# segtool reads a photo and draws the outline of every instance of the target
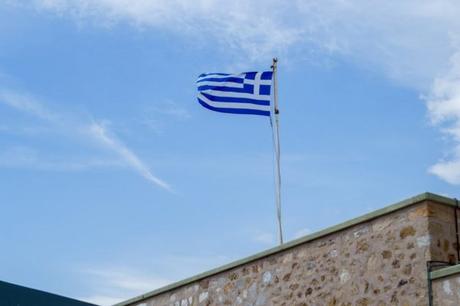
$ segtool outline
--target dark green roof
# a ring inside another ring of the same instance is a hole
[[[3,306],[96,306],[96,305],[65,297],[58,295],[42,291],[21,286],[1,281],[0,282],[0,305]]]

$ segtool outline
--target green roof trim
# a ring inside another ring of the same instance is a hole
[[[455,265],[439,269],[430,273],[430,279],[433,280],[434,280],[451,276],[457,274],[459,274],[460,276],[460,264],[456,264],[458,265]]]
[[[350,220],[294,240],[288,242],[276,247],[271,248],[261,252],[216,268],[196,275],[171,284],[125,301],[124,301],[113,306],[126,306],[166,292],[195,282],[214,275],[227,271],[231,269],[257,260],[292,248],[305,243],[309,242],[362,223],[370,221],[382,216],[421,202],[429,200],[446,205],[456,207],[456,200],[454,199],[427,192],[426,192],[405,200]]]

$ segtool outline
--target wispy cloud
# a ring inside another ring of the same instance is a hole
[[[31,96],[23,93],[19,94],[19,93],[7,90],[1,89],[0,92],[0,103],[3,103],[19,111],[25,112],[30,114],[40,119],[54,123],[61,123],[62,119],[57,114],[53,113],[45,108],[39,103]]]
[[[271,246],[275,245],[277,241],[276,242],[275,234],[277,233],[261,232],[256,232],[252,237],[253,241],[267,246]],[[308,228],[302,228],[294,232],[293,236],[286,235],[286,232],[285,235],[285,239],[297,239],[312,233],[312,231]]]
[[[70,16],[80,23],[84,22],[95,23],[105,27],[122,22],[126,22],[140,28],[152,27],[170,30],[178,35],[188,35],[196,41],[210,36],[222,43],[221,45],[228,49],[245,51],[245,56],[255,59],[261,56],[271,58],[273,50],[281,51],[300,39],[304,30],[296,25],[286,26],[284,17],[292,6],[286,2],[273,1],[251,2],[240,0],[229,2],[202,0],[193,1],[183,0],[160,1],[140,0],[115,0],[93,1],[53,0],[35,0],[35,7],[41,10],[50,11],[60,15]]]
[[[166,128],[171,121],[178,122],[176,121],[182,122],[187,120],[192,117],[191,113],[185,108],[178,103],[169,100],[153,104],[155,105],[151,104],[144,108],[142,116],[139,121],[145,126],[156,133],[161,134]]]
[[[115,0],[83,1],[61,0],[36,0],[35,5],[39,10],[52,12],[84,22],[104,25],[118,23],[127,23],[136,27],[161,29],[192,38],[196,44],[203,46],[204,42],[196,41],[198,37],[212,37],[213,47],[220,46],[224,52],[232,52],[247,60],[264,61],[274,55],[286,55],[284,59],[307,59],[319,53],[323,57],[328,54],[339,54],[355,59],[361,64],[376,67],[392,77],[410,84],[422,82],[430,82],[435,74],[447,64],[446,60],[452,53],[452,33],[458,33],[460,22],[457,17],[460,9],[455,0],[431,1],[410,0],[397,2],[383,2],[376,3],[363,0],[348,0],[279,1],[275,0],[253,1],[236,0],[231,2],[204,0],[191,1],[185,0],[158,1],[142,0]],[[430,60],[426,61],[426,54],[430,54]]]
[[[183,107],[182,107],[177,103],[170,100],[168,100],[161,103],[157,103],[156,105],[150,105],[146,112],[151,113],[149,114],[165,115],[169,117],[175,118],[179,120],[186,120],[191,118],[191,115],[189,111]]]
[[[59,129],[60,132],[72,138],[89,138],[117,155],[123,162],[126,165],[153,184],[171,192],[172,188],[165,182],[153,174],[147,165],[129,148],[124,144],[111,132],[102,123],[90,122],[85,124],[75,122],[81,122],[81,118],[75,118],[56,112],[51,111],[33,97],[25,94],[3,90],[0,90],[0,102],[19,111],[29,114],[46,122]],[[9,165],[18,165],[20,162],[23,165],[34,165],[37,161],[37,154],[23,151],[17,156],[4,156],[3,162],[4,166],[6,160]],[[54,166],[58,166],[61,170],[88,167],[95,163],[93,160],[84,164],[59,163],[61,164],[41,162],[41,169],[48,169]]]
[[[434,165],[429,171],[451,183],[459,183],[460,170],[456,161],[460,160],[457,116],[459,107],[458,96],[458,55],[460,51],[460,7],[456,0],[429,1],[411,0],[395,2],[381,1],[377,3],[364,0],[348,0],[278,1],[274,0],[256,1],[237,0],[230,2],[203,0],[192,1],[184,0],[159,1],[141,0],[114,0],[84,1],[62,0],[35,0],[33,7],[43,12],[52,12],[61,16],[69,16],[82,24],[88,23],[106,26],[121,23],[127,23],[135,27],[161,29],[189,39],[199,46],[207,45],[205,41],[196,41],[198,37],[206,37],[223,52],[232,54],[236,62],[267,62],[272,55],[279,55],[286,61],[315,61],[332,55],[343,57],[369,69],[377,71],[405,86],[412,87],[427,97],[428,114],[455,143],[450,157]],[[155,129],[160,128],[155,120],[148,122]],[[49,115],[39,109],[34,111],[43,116]]]
[[[80,158],[58,157],[42,156],[38,151],[33,148],[22,146],[13,146],[0,151],[0,168],[18,168],[31,169],[45,171],[79,171],[96,168],[103,168],[124,167],[123,163],[119,160],[103,158]]]
[[[87,269],[80,272],[92,285],[95,293],[88,296],[79,297],[79,299],[94,303],[98,305],[107,306],[115,304],[122,301],[166,285],[172,282],[171,280],[160,277],[152,277],[146,276],[141,273],[124,268],[108,268],[104,269]]]
[[[456,143],[451,157],[434,165],[429,171],[451,183],[460,184],[460,168],[457,162],[460,158],[458,135],[459,126],[458,122],[458,54],[460,50],[460,7],[456,0],[431,1],[427,0],[385,1],[347,0],[278,1],[274,0],[254,1],[237,0],[229,2],[206,0],[191,1],[185,0],[160,1],[140,0],[117,0],[83,1],[61,0],[35,0],[35,8],[73,18],[82,23],[88,22],[105,26],[118,23],[128,23],[136,27],[162,29],[193,40],[195,45],[205,45],[205,41],[197,42],[195,37],[205,37],[223,52],[231,52],[236,62],[245,61],[267,62],[272,55],[281,56],[286,62],[305,60],[315,62],[331,55],[343,57],[356,64],[381,73],[405,86],[412,87],[427,97],[428,113]]]
[[[192,255],[178,255],[168,254],[163,256],[157,253],[154,263],[146,263],[140,268],[134,268],[133,266],[100,264],[83,267],[77,267],[75,271],[79,277],[90,287],[89,292],[80,296],[79,299],[105,306],[114,304],[122,301],[159,288],[185,278],[221,265],[230,261],[229,257],[220,255],[203,253]]]
[[[147,167],[145,163],[141,161],[137,155],[135,154],[115,137],[114,135],[111,135],[104,125],[96,123],[92,123],[87,130],[91,136],[99,141],[107,147],[118,154],[130,167],[141,175],[146,179],[152,183],[160,187],[169,191],[172,191],[171,187],[165,182],[159,178],[153,175],[149,168]]]
[[[304,236],[308,235],[312,233],[312,230],[308,228],[304,228],[297,230],[294,234],[294,239],[303,237]]]
[[[253,235],[252,240],[258,243],[266,245],[273,245],[275,242],[275,238],[273,234],[272,233],[264,232],[258,232]]]
[[[457,55],[460,50],[460,7],[456,0],[428,1],[411,0],[395,2],[371,2],[363,0],[342,0],[278,1],[274,0],[258,1],[237,0],[226,3],[209,0],[188,1],[184,0],[160,1],[135,0],[74,1],[68,0],[35,0],[35,7],[62,15],[71,16],[81,22],[106,25],[125,22],[137,27],[162,29],[196,39],[196,33],[201,33],[200,37],[212,37],[213,44],[217,42],[223,52],[231,52],[248,61],[265,61],[274,54],[284,56],[287,61],[326,57],[330,54],[342,56],[370,69],[382,72],[391,79],[413,88],[430,97],[427,101],[429,116],[440,122],[446,122],[447,118],[457,117],[459,107],[458,96]],[[459,167],[456,161],[460,159],[460,148],[455,148],[452,158],[434,165],[429,171],[452,183],[460,183]],[[459,128],[457,123],[452,123],[446,132],[456,140]]]

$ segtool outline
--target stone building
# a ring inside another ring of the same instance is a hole
[[[318,306],[415,305],[419,306],[434,305],[460,305],[460,265],[456,265],[459,257],[458,228],[458,201],[430,193],[425,193],[387,207],[254,255],[139,296],[118,304],[116,306],[143,306],[164,305],[181,306],[204,305],[305,305]]]

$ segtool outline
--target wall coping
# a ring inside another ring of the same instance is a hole
[[[456,264],[458,265],[455,265],[443,268],[430,272],[430,278],[431,280],[435,280],[451,276],[456,274],[460,274],[460,264]]]
[[[227,271],[234,268],[257,260],[295,247],[343,230],[362,223],[367,222],[388,214],[427,200],[454,207],[458,206],[455,199],[450,198],[432,193],[426,192],[415,196],[377,210],[358,217],[305,236],[285,243],[283,245],[274,247],[247,257],[224,265],[216,268],[196,275],[157,289],[114,305],[115,306],[126,306],[155,296],[192,283],[217,274]],[[434,271],[433,274],[439,271]],[[460,264],[459,269],[460,272]]]

